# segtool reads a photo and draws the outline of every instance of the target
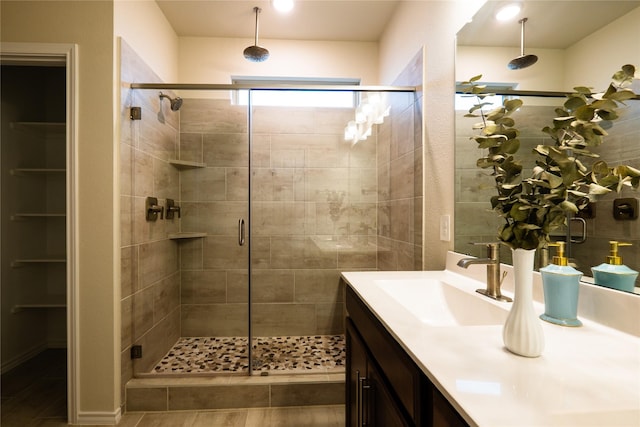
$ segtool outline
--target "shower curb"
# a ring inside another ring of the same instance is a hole
[[[269,376],[222,376],[187,378],[138,378],[130,380],[126,386],[126,412],[202,410],[248,408],[327,405],[345,404],[345,375],[343,371],[329,374],[277,374]]]

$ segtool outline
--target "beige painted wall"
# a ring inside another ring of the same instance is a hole
[[[518,48],[483,47],[458,46],[456,57],[456,80],[463,81],[477,74],[483,74],[482,81],[493,82],[518,82],[518,89],[527,90],[567,91],[578,85],[593,87],[597,90],[605,90],[609,83],[611,75],[621,66],[628,63],[640,66],[640,48],[637,43],[640,38],[640,6],[615,21],[590,35],[566,49],[546,49],[530,48],[526,52],[539,56],[539,61],[532,67],[515,71],[506,68],[506,64],[520,53]]]
[[[640,6],[605,27],[570,47],[566,50],[565,67],[565,87],[569,89],[579,84],[593,87],[597,90],[605,90],[609,83],[611,75],[624,64],[633,64],[640,69],[640,24]]]
[[[115,414],[119,405],[119,390],[116,384],[119,380],[119,286],[113,286],[119,282],[118,209],[111,208],[118,199],[114,152],[113,83],[113,7],[110,1],[81,2],[77,1],[1,1],[1,38],[3,42],[76,43],[79,47],[78,139],[77,150],[78,165],[79,275],[78,287],[79,301],[79,363],[80,411]]]
[[[231,76],[318,77],[361,78],[362,85],[374,85],[378,83],[378,58],[377,43],[369,42],[296,41],[267,39],[260,39],[260,45],[268,49],[270,53],[269,61],[257,63],[247,61],[242,54],[244,49],[252,44],[253,40],[237,38],[180,37],[179,42],[179,78],[181,83],[202,83],[225,84],[231,83]]]
[[[164,82],[178,82],[178,37],[155,1],[125,0],[114,0],[114,29],[115,35],[123,38],[142,58]]]
[[[423,269],[443,269],[445,264],[446,251],[453,248],[453,241],[445,242],[439,240],[439,220],[441,215],[451,215],[453,227],[454,195],[454,86],[454,48],[455,34],[472,15],[481,2],[474,3],[464,0],[452,1],[406,1],[399,5],[380,42],[380,84],[391,83],[414,55],[424,47],[424,97],[423,110],[424,180],[423,241],[428,243],[423,246]]]
[[[478,74],[483,74],[482,81],[487,82],[515,83],[518,90],[538,90],[559,91],[566,90],[564,83],[564,60],[565,50],[559,49],[538,49],[532,48],[525,53],[538,55],[539,60],[534,66],[520,70],[508,70],[507,65],[511,60],[519,55],[519,48],[484,47],[458,46],[456,54],[456,81],[464,81]]]

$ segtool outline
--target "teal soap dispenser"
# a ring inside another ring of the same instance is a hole
[[[594,278],[594,282],[598,285],[629,292],[634,292],[635,281],[638,275],[638,271],[633,270],[622,264],[622,257],[618,255],[619,247],[627,246],[631,246],[631,243],[614,241],[610,241],[610,253],[606,258],[606,262],[596,267],[591,268]]]
[[[549,243],[549,246],[558,247],[556,256],[553,257],[552,263],[547,266],[540,269],[543,283],[543,289],[545,305],[545,312],[539,317],[545,321],[564,326],[581,327],[582,323],[577,317],[577,313],[579,289],[579,284],[583,273],[568,265],[568,261],[565,255],[565,248],[566,242]]]

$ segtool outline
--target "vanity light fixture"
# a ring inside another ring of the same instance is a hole
[[[519,5],[515,4],[510,4],[503,7],[497,12],[495,16],[497,20],[502,21],[506,21],[511,19],[518,15],[521,9]]]
[[[272,0],[273,7],[279,12],[282,13],[287,13],[291,11],[293,9],[294,5],[294,1],[292,0]]]

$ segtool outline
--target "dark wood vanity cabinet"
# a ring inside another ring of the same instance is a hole
[[[346,369],[346,413],[347,427],[399,427],[408,426],[441,427],[462,427],[467,425],[463,419],[431,383],[425,375],[349,286],[345,286],[347,315],[346,324],[346,348],[347,352]]]

